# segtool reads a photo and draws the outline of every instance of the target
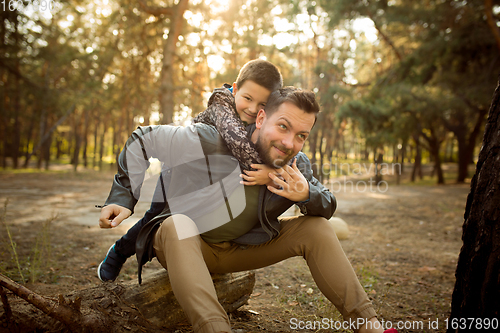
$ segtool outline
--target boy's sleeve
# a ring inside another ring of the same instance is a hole
[[[116,204],[129,209],[133,212],[135,206],[139,198],[146,171],[150,164],[148,159],[152,157],[157,158],[168,167],[172,165],[173,161],[178,159],[176,155],[186,150],[184,148],[178,149],[173,149],[172,144],[174,138],[174,134],[178,132],[178,128],[173,126],[164,125],[160,126],[147,126],[137,128],[128,139],[117,160],[118,170],[114,178],[112,187],[109,195],[106,201],[105,205]]]
[[[261,164],[263,163],[254,145],[249,138],[243,123],[236,113],[236,108],[234,102],[234,98],[228,90],[224,89],[216,89],[210,98],[207,109],[194,118],[194,122],[201,122],[215,126],[221,136],[225,142],[232,155],[238,160],[242,168],[246,170],[252,170],[250,164]]]

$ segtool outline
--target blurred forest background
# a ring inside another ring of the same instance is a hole
[[[421,163],[432,163],[438,183],[444,183],[442,163],[457,163],[456,181],[463,182],[468,178],[467,168],[477,155],[487,112],[500,70],[500,0],[286,0],[79,0],[57,1],[52,0],[1,1],[0,49],[0,166],[5,169],[31,166],[48,169],[53,162],[102,169],[113,163],[131,132],[139,125],[179,123],[187,125],[193,116],[204,110],[212,89],[234,81],[241,66],[251,59],[264,58],[276,64],[282,72],[285,84],[315,90],[322,106],[322,113],[305,149],[314,163],[320,165],[348,161],[373,161],[383,155],[386,162],[412,163],[412,180],[421,173]]]

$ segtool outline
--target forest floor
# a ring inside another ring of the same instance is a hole
[[[451,179],[446,186],[435,186],[428,176],[416,184],[411,184],[404,176],[397,186],[393,177],[385,175],[388,185],[370,189],[367,175],[357,177],[338,178],[330,185],[338,200],[338,209],[335,215],[345,220],[349,226],[349,238],[340,242],[386,328],[392,326],[402,332],[445,332],[445,320],[449,317],[451,298],[455,280],[454,274],[461,245],[463,215],[470,184],[454,184]],[[96,286],[101,283],[96,276],[96,269],[111,244],[142,216],[149,206],[147,200],[139,202],[135,214],[127,222],[112,230],[101,230],[97,225],[99,210],[93,206],[104,203],[111,185],[113,172],[84,171],[74,173],[62,167],[53,171],[14,171],[0,172],[0,204],[4,223],[0,223],[0,272],[18,281],[24,280],[27,287],[43,295],[53,295]],[[351,332],[343,329],[331,329],[343,325],[340,315],[316,287],[303,258],[294,258],[256,271],[256,284],[249,303],[230,315],[233,332],[289,332],[293,331],[316,332]],[[133,257],[125,265],[117,282],[136,279],[136,261]],[[145,266],[145,275],[162,268],[155,260]],[[180,333],[191,332],[188,323],[182,323],[171,330]],[[12,242],[17,245],[12,251]],[[0,307],[0,318],[4,312]]]

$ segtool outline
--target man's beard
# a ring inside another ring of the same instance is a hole
[[[259,134],[257,141],[255,145],[256,149],[264,163],[265,164],[272,167],[277,168],[283,167],[283,166],[287,165],[290,160],[294,157],[293,150],[285,148],[284,146],[280,144],[275,141],[271,141],[268,145],[263,140]],[[270,152],[273,146],[286,153],[286,155],[281,158],[273,159]]]

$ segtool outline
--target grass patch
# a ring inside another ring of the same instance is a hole
[[[0,223],[6,231],[7,239],[2,239],[0,243],[0,257],[9,257],[9,260],[3,260],[0,264],[0,272],[13,280],[22,283],[30,282],[33,283],[38,282],[41,277],[47,272],[52,263],[52,249],[50,230],[51,223],[58,217],[55,216],[46,220],[42,223],[41,230],[36,234],[34,244],[28,244],[29,253],[22,256],[19,245],[15,240],[15,236],[12,232],[6,220],[6,214],[9,199],[6,199],[4,205],[3,210],[0,216]],[[23,241],[30,242],[24,238]]]

